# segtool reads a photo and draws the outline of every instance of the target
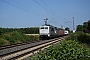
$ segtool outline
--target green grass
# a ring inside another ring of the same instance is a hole
[[[0,46],[8,45],[13,44],[20,43],[27,42],[35,40],[38,40],[39,38],[39,36],[26,36],[25,34],[15,31],[13,32],[11,32],[5,33],[1,35],[0,36]]]

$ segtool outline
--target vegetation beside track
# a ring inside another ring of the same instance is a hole
[[[0,36],[0,46],[8,45],[13,44],[25,42],[28,42],[34,40],[38,40],[39,38],[39,36],[38,35],[34,36],[32,35],[28,36],[22,33],[17,31],[12,31],[14,32],[10,32],[2,33]]]
[[[69,37],[67,39],[69,40],[70,39],[78,41],[81,43],[83,43],[90,44],[90,34],[89,33],[85,33],[80,31],[69,35]]]
[[[39,27],[34,27],[22,28],[4,28],[0,27],[0,36],[2,33],[6,33],[16,31],[26,34],[39,34]]]
[[[57,46],[53,45],[52,46],[48,48],[43,51],[40,52],[31,58],[30,60],[90,60],[90,49],[89,45],[90,41],[89,43],[90,37],[89,39],[90,35],[82,32],[77,32],[73,34],[71,34],[68,38],[67,36],[66,40],[59,42],[61,43]]]

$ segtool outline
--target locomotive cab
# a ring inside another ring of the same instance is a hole
[[[57,36],[57,28],[51,25],[42,25],[44,26],[40,26],[39,30],[39,34],[41,39],[45,39],[55,37]]]
[[[49,30],[49,26],[40,26],[39,30],[39,34],[41,39],[46,39],[44,38],[50,37]]]

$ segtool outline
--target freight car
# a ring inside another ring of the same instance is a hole
[[[64,36],[64,29],[59,29],[59,36]]]

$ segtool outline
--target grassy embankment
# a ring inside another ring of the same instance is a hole
[[[1,34],[0,37],[0,46],[8,45],[13,44],[25,42],[33,41],[34,40],[38,40],[39,39],[39,35],[29,35],[31,36],[27,35],[26,35],[22,33],[15,31],[11,32],[9,32]]]

